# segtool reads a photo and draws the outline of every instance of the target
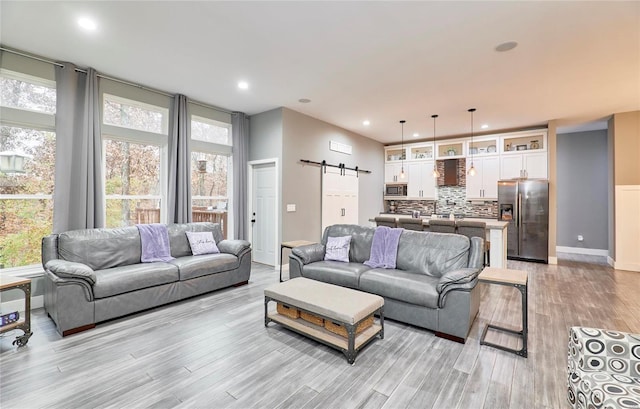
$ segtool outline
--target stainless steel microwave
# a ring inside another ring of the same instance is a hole
[[[386,184],[385,187],[385,196],[407,196],[407,184]]]

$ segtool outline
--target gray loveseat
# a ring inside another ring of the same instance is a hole
[[[251,266],[251,250],[249,242],[242,240],[223,240],[220,224],[211,223],[168,224],[171,255],[176,259],[166,262],[141,263],[141,246],[139,230],[135,227],[91,229],[70,231],[45,237],[42,242],[42,259],[45,270],[44,306],[46,311],[56,324],[57,331],[63,336],[94,327],[96,323],[226,287],[245,284],[249,281]],[[193,256],[185,231],[203,232],[211,231],[221,253]]]
[[[477,286],[477,277],[483,266],[483,239],[476,237],[471,239],[457,234],[423,232],[404,230],[399,239],[396,269],[371,268],[362,263],[370,258],[371,245],[375,228],[355,225],[334,225],[326,228],[321,243],[294,248],[290,256],[290,277],[304,277],[364,291],[382,296],[385,300],[384,313],[386,317],[435,331],[437,336],[464,342],[479,309],[480,295]],[[351,235],[349,263],[334,261],[323,261],[328,237],[337,237]]]

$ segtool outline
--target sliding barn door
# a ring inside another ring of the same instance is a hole
[[[345,170],[343,175],[340,173],[340,169],[327,167],[325,172],[322,173],[322,232],[328,226],[336,224],[358,224],[358,179],[355,171]]]

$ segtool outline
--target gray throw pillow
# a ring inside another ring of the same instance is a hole
[[[328,237],[326,247],[325,255],[324,260],[328,261],[332,261],[349,262],[349,252],[350,246],[351,236],[343,236],[341,237]]]

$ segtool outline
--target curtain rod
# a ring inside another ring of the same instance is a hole
[[[163,91],[127,81],[117,78],[98,73],[98,77],[116,82],[159,94],[165,96],[172,97],[175,95]],[[28,54],[0,46],[0,50],[11,53],[42,62],[51,64],[59,67],[64,68],[64,65],[58,62]],[[189,102],[203,107],[208,108],[229,114],[233,114],[233,111],[226,110],[218,107],[195,101],[189,99]],[[86,73],[86,69],[76,68],[76,72]]]

